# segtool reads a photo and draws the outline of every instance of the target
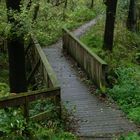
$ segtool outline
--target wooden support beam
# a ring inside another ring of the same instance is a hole
[[[30,120],[37,121],[42,121],[46,119],[48,117],[50,112],[46,111],[41,113],[40,113],[29,118]]]
[[[27,56],[28,52],[32,46],[32,43],[30,38],[29,43],[30,44],[26,47],[25,52],[25,56]]]
[[[36,71],[37,70],[40,63],[40,60],[38,60],[33,69],[30,73],[27,79],[27,84],[29,84]]]

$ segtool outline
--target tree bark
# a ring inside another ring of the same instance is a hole
[[[93,8],[94,4],[94,0],[91,0],[91,4],[90,8]]]
[[[9,65],[9,78],[10,88],[10,92],[15,93],[26,92],[27,90],[26,78],[25,69],[25,61],[24,46],[23,35],[17,35],[17,32],[20,27],[19,26],[17,22],[9,13],[9,10],[13,10],[19,12],[20,12],[20,0],[6,0],[6,3],[8,11],[8,20],[12,25],[11,32],[11,36],[12,37],[8,38],[8,47]]]
[[[136,0],[130,0],[129,9],[127,21],[127,28],[131,31],[136,31]]]
[[[105,3],[107,7],[106,12],[106,22],[105,27],[104,40],[103,47],[104,49],[112,51],[113,47],[114,30],[115,19],[117,6],[117,0],[105,0],[104,3]]]

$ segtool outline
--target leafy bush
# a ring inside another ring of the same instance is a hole
[[[115,72],[117,76],[117,80],[115,84],[112,89],[109,89],[109,93],[113,98],[116,102],[117,101],[121,108],[127,113],[128,113],[128,116],[135,121],[140,122],[139,117],[138,117],[140,113],[140,107],[139,109],[140,103],[140,86],[140,81],[138,72],[137,72],[138,70],[134,68],[130,68],[120,67]]]
[[[5,83],[0,83],[0,98],[3,97],[9,96],[9,86]]]
[[[74,4],[74,9],[72,8],[71,10],[69,3],[67,9],[65,9],[65,20],[64,18],[63,7],[56,7],[52,8],[52,5],[48,4],[43,4],[43,2],[40,2],[41,7],[39,13],[38,17],[35,23],[34,24],[33,32],[35,33],[38,39],[42,45],[48,45],[53,43],[57,41],[58,39],[62,34],[62,27],[64,27],[64,26],[70,29],[72,29],[91,19],[95,17],[95,12],[92,10],[87,8],[86,5],[84,5],[79,2],[74,1],[76,2],[74,3],[80,3],[79,5],[75,4],[77,5]]]
[[[7,59],[8,59],[6,54],[2,54],[1,52],[0,57],[0,83],[8,83],[8,66]]]
[[[38,140],[60,140],[64,139],[71,140],[75,140],[77,139],[76,136],[69,132],[67,132],[63,129],[66,127],[62,125],[65,125],[64,121],[62,124],[61,122],[58,117],[58,116],[52,114],[56,114],[53,112],[56,112],[52,106],[52,102],[51,105],[47,99],[46,104],[45,103],[45,102],[39,101],[35,103],[32,104],[31,107],[34,111],[35,114],[40,112],[41,111],[48,111],[49,113],[49,114],[45,121],[34,122],[34,121],[29,120],[28,123],[26,121],[22,114],[23,114],[22,108],[11,109],[11,108],[3,110],[0,110],[0,117],[1,115],[0,122],[0,139],[4,139],[21,140],[33,139]],[[34,115],[32,112],[30,115]]]
[[[139,124],[140,124],[140,107],[135,107],[137,108],[133,108],[129,110],[128,117],[131,118],[131,119]]]
[[[70,13],[66,14],[69,16],[67,17],[71,19],[75,22],[82,22],[87,21],[95,17],[95,12],[85,6],[80,6],[76,7],[74,11]]]
[[[130,133],[126,136],[122,136],[118,139],[121,140],[140,140],[140,136],[136,133]]]

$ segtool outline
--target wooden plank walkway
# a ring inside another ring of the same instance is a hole
[[[76,106],[76,111],[74,115],[79,119],[80,119],[79,123],[79,127],[78,131],[80,136],[84,136],[105,137],[110,137],[110,134],[116,134],[121,132],[125,132],[133,130],[136,127],[121,115],[123,115],[121,111],[114,108],[109,107],[108,105],[102,102],[95,96],[90,94],[88,88],[85,84],[81,82],[77,75],[77,73],[73,67],[72,69],[72,63],[70,63],[70,61],[66,59],[62,52],[60,48],[56,47],[57,48],[51,48],[45,49],[45,53],[46,53],[49,60],[56,73],[62,89],[61,90],[61,97],[63,102],[67,102],[68,101],[70,105],[75,106]]]
[[[101,101],[95,96],[90,93],[87,86],[80,80],[76,71],[72,66],[73,65],[71,61],[66,57],[65,56],[62,51],[62,42],[60,39],[60,41],[48,48],[45,48],[44,51],[46,54],[49,61],[57,75],[59,82],[60,80],[61,92],[61,97],[63,102],[67,102],[68,101],[70,105],[75,106],[76,106],[76,111],[74,115],[79,121],[78,123],[79,127],[77,131],[77,134],[82,137],[83,137],[83,140],[88,139],[96,139],[96,140],[100,139],[107,140],[111,139],[112,135],[126,132],[131,131],[135,129],[135,125],[131,123],[124,117],[122,112],[119,110],[115,108],[109,106],[105,103]],[[77,35],[80,36],[80,34],[78,34],[79,30],[76,31]]]

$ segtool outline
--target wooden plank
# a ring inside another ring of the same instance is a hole
[[[76,61],[85,71],[90,79],[94,81],[98,86],[100,88],[101,88],[106,85],[105,76],[106,78],[106,72],[103,71],[107,69],[107,63],[98,56],[95,53],[88,49],[88,47],[84,44],[71,33],[66,29],[64,27],[63,32],[64,32],[63,41],[63,46],[64,48]]]
[[[12,107],[21,105],[25,105],[25,104],[28,98],[28,102],[34,101],[38,99],[46,98],[55,96],[60,95],[60,88],[58,87],[54,88],[46,89],[34,91],[23,93],[18,94],[13,96],[4,97],[0,99],[0,108]]]
[[[27,79],[27,84],[29,84],[31,80],[31,79],[34,75],[40,63],[40,60],[38,60],[38,61],[35,65],[33,69],[29,75]]]
[[[107,63],[94,53],[90,51],[92,50],[88,49],[88,47],[78,39],[68,30],[65,28],[63,28],[63,31],[69,35],[69,37],[70,37],[80,44],[81,47],[85,49],[85,51],[86,51],[98,61],[102,64],[105,65],[107,65]]]
[[[24,112],[24,116],[26,119],[26,121],[28,121],[29,115],[29,104],[28,97],[25,97]]]
[[[48,116],[50,112],[46,111],[41,113],[40,113],[31,117],[29,117],[30,120],[37,121],[41,121],[45,120]]]

